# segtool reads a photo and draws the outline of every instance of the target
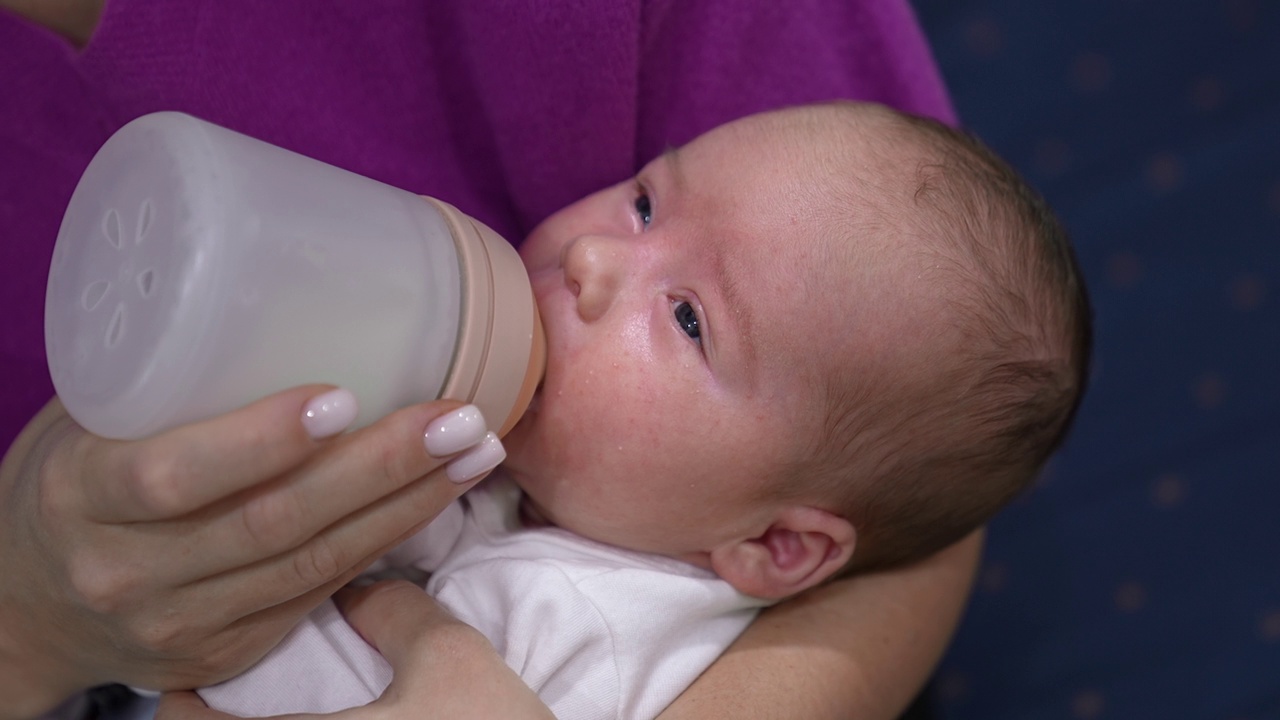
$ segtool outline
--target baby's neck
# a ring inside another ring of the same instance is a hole
[[[558,527],[541,513],[537,509],[526,493],[520,490],[520,496],[517,508],[517,518],[521,527],[525,529],[534,529],[554,527]],[[663,556],[690,564],[706,570],[713,570],[709,557],[709,553],[699,552],[677,555],[663,554]],[[616,546],[635,552],[647,552],[621,546]],[[604,544],[612,544],[605,541]]]
[[[522,528],[531,529],[549,527],[554,527],[554,525],[538,511],[530,500],[528,495],[521,491],[517,510],[519,522]]]

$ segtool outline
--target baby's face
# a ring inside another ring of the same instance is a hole
[[[537,511],[557,525],[598,541],[700,561],[698,554],[728,539],[752,537],[771,523],[770,484],[780,481],[788,464],[811,452],[826,411],[823,380],[836,353],[842,362],[859,362],[848,340],[850,323],[867,319],[867,313],[846,300],[876,296],[870,289],[850,290],[846,271],[853,253],[834,252],[817,227],[819,197],[807,189],[823,180],[810,156],[781,140],[774,125],[750,119],[724,126],[649,164],[636,178],[589,196],[543,222],[521,248],[548,336],[546,379],[531,409],[506,439],[508,468]],[[870,262],[860,272],[863,284],[885,283]]]

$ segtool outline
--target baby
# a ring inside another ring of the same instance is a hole
[[[724,125],[649,163],[637,177],[583,199],[543,222],[521,247],[548,336],[548,365],[539,397],[505,441],[508,460],[491,478],[395,552],[388,561],[433,571],[426,588],[459,617],[479,628],[559,717],[654,717],[747,626],[758,609],[842,574],[901,564],[926,556],[977,528],[1027,484],[1065,434],[1084,389],[1090,348],[1090,312],[1066,234],[1040,198],[980,143],[944,126],[872,105],[837,103],[774,111]],[[386,664],[326,604],[247,674],[200,692],[209,705],[240,714],[330,711],[374,700],[390,680]]]

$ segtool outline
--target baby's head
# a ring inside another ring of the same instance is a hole
[[[782,110],[729,123],[653,161],[634,179],[601,191],[559,212],[536,229],[522,248],[548,335],[548,372],[536,403],[507,438],[508,467],[535,510],[557,525],[602,542],[677,557],[714,570],[745,593],[765,597],[787,597],[844,570],[889,566],[930,554],[981,524],[1026,484],[1063,436],[1082,393],[1089,349],[1088,306],[1064,232],[1038,197],[983,146],[948,128],[874,106],[843,103]]]

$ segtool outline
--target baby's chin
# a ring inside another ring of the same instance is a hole
[[[551,486],[555,484],[551,478],[559,477],[554,459],[561,454],[545,446],[549,442],[546,430],[540,423],[543,419],[544,401],[543,385],[538,385],[527,410],[503,439],[506,456],[503,467],[507,475],[520,489],[525,498],[521,503],[531,509],[530,517],[537,520],[542,525],[560,525],[555,520],[555,514],[547,509],[554,491]]]
[[[503,438],[504,447],[508,450],[508,458],[511,457],[512,446],[522,445],[536,422],[540,414],[543,400],[543,384],[539,383],[532,395],[528,405],[523,413],[512,428]]]
[[[523,527],[541,527],[557,525],[552,514],[538,501],[539,491],[537,484],[537,478],[516,468],[520,465],[518,458],[513,462],[510,454],[503,466],[506,476],[520,488],[521,492],[519,515]]]
[[[536,470],[536,458],[538,454],[535,450],[537,424],[540,414],[543,394],[541,384],[535,391],[528,407],[516,424],[502,439],[506,455],[503,465],[516,483],[524,490],[530,473]]]

